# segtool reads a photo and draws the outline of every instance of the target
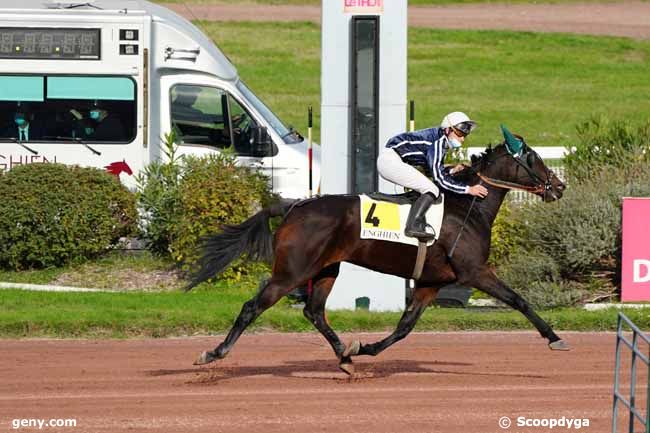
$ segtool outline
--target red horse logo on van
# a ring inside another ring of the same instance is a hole
[[[119,179],[120,174],[123,172],[129,175],[133,174],[131,169],[124,159],[123,161],[114,162],[104,167],[106,171],[115,176]]]

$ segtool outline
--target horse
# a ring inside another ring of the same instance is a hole
[[[444,204],[444,215],[438,240],[428,247],[424,268],[409,303],[393,333],[380,341],[368,344],[355,341],[345,346],[330,326],[324,315],[325,304],[338,275],[341,262],[347,262],[376,271],[410,279],[418,247],[381,240],[360,239],[360,198],[356,195],[326,195],[297,202],[284,202],[264,209],[239,225],[223,226],[223,232],[204,238],[202,255],[186,290],[217,275],[233,260],[246,252],[249,258],[272,260],[272,276],[261,282],[257,294],[244,304],[225,340],[213,350],[202,352],[193,364],[202,365],[226,357],[241,334],[257,317],[297,287],[303,287],[312,279],[312,288],[303,310],[304,315],[328,341],[339,361],[339,368],[350,375],[354,373],[353,356],[366,355],[375,356],[410,333],[423,312],[434,300],[439,288],[452,283],[475,288],[521,312],[536,328],[552,350],[570,350],[569,345],[557,336],[553,330],[524,299],[498,278],[487,263],[491,239],[491,228],[508,191],[514,189],[524,190],[541,197],[545,203],[560,199],[565,186],[521,136],[514,137],[504,131],[505,141],[494,147],[490,146],[461,171],[458,178],[470,185],[482,182],[490,192],[485,199],[474,199],[470,196],[446,192]],[[269,226],[269,219],[276,216],[283,216],[282,222],[273,234]]]

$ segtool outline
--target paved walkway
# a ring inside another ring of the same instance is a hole
[[[650,39],[650,1],[626,1],[624,2],[596,4],[527,4],[517,5],[495,4],[473,4],[427,7],[409,7],[409,26],[454,29],[505,29],[522,31],[575,33],[584,34],[623,36],[638,39]],[[265,5],[199,4],[192,5],[174,4],[164,5],[189,19],[203,19],[213,21],[305,21],[320,22],[321,14],[320,7],[315,6]]]

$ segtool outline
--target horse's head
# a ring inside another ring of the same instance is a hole
[[[104,167],[106,170],[108,172],[119,178],[119,175],[124,171],[128,176],[133,174],[132,170],[126,162],[125,160],[121,161],[114,162]]]
[[[530,147],[526,143],[523,137],[511,133],[502,125],[501,127],[505,138],[504,142],[492,149],[488,149],[480,159],[473,158],[473,162],[478,165],[477,169],[479,177],[486,183],[508,189],[519,189],[527,191],[539,196],[546,202],[554,201],[562,197],[563,192],[566,186],[546,165],[540,156]]]

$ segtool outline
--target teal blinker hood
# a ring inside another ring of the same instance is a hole
[[[506,150],[507,148],[508,152],[514,156],[516,155],[520,155],[523,149],[523,141],[514,136],[507,128],[505,125],[501,124],[500,126],[505,140]]]

